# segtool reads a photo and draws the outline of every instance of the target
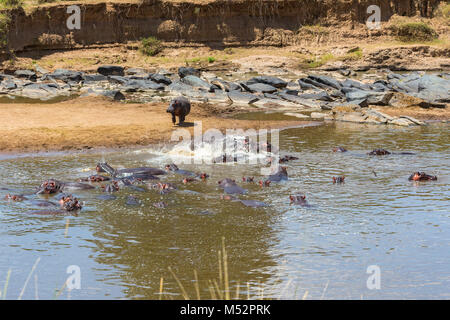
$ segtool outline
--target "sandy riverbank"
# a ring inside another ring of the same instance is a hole
[[[27,152],[73,150],[79,150],[95,148],[106,148],[129,147],[170,141],[172,131],[178,127],[172,124],[170,115],[166,113],[167,103],[134,104],[114,102],[105,98],[96,98],[90,97],[51,104],[4,104],[0,106],[3,115],[0,119],[0,152],[6,153],[13,152]],[[309,121],[259,121],[237,120],[223,117],[216,108],[211,108],[207,105],[193,104],[191,113],[186,120],[188,124],[195,121],[202,121],[202,129],[216,128],[223,131],[228,128],[256,129],[263,128],[278,128],[305,124]],[[192,134],[194,127],[186,127]]]

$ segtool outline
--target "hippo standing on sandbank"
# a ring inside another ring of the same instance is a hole
[[[172,114],[172,121],[174,125],[176,122],[176,116],[180,117],[179,118],[179,125],[183,123],[185,121],[185,117],[190,113],[191,105],[188,99],[182,96],[173,99],[170,103],[169,108],[165,111]]]

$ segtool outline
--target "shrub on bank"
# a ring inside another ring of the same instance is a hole
[[[147,38],[143,38],[141,41],[141,46],[140,51],[144,54],[150,56],[154,56],[160,52],[162,51],[163,47],[161,41],[156,38],[157,37],[151,36]]]
[[[0,8],[17,8],[22,6],[23,4],[23,0],[0,0]]]
[[[406,42],[425,41],[432,41],[440,37],[435,30],[427,24],[422,22],[410,22],[408,23],[403,23],[398,25],[394,27],[394,31],[400,41]]]

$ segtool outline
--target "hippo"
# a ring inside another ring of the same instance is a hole
[[[127,197],[126,205],[132,206],[136,206],[140,205],[140,200],[134,196],[131,196],[131,195]]]
[[[107,194],[105,195],[100,195],[96,197],[96,199],[108,201],[109,200],[113,200],[117,199],[117,197],[113,195]]]
[[[259,183],[260,187],[269,187],[271,182],[271,180],[267,180],[263,181],[264,180],[260,180]]]
[[[339,184],[344,183],[345,177],[343,176],[339,177],[332,177],[333,183],[336,184],[336,183]]]
[[[368,153],[368,155],[389,155],[392,154],[388,151],[384,149],[374,149],[374,150]]]
[[[279,159],[279,163],[284,163],[294,160],[298,160],[299,158],[297,157],[286,155],[285,156]]]
[[[120,190],[119,183],[117,180],[113,180],[111,183],[105,186],[102,186],[104,192],[112,193],[110,192],[116,192]]]
[[[18,201],[23,201],[28,199],[25,196],[21,195],[14,195],[8,194],[5,196],[5,200]]]
[[[209,175],[206,173],[201,173],[197,174],[197,175],[200,179],[204,181],[208,178],[209,178]]]
[[[225,193],[230,194],[243,194],[247,193],[247,190],[242,188],[236,184],[236,183],[234,180],[227,178],[218,182],[220,188],[224,189]]]
[[[231,195],[221,195],[221,199],[223,200],[227,200],[231,201],[229,200],[233,201],[237,200],[237,201],[239,200],[235,197]]]
[[[270,175],[269,176],[267,180],[268,180],[272,182],[279,182],[283,180],[288,180],[287,168],[285,167],[280,166],[277,171],[277,172]]]
[[[74,216],[78,216],[77,211],[56,210],[52,210],[44,209],[45,210],[31,211],[27,212],[27,214],[40,215],[54,215],[52,216],[59,215],[65,215],[69,214]]]
[[[189,177],[185,178],[184,178],[182,182],[184,183],[182,184],[187,184],[196,180],[196,179]]]
[[[333,152],[348,152],[346,151],[348,150],[343,147],[335,147],[334,149],[333,147]]]
[[[171,192],[171,191],[176,189],[176,186],[170,183],[156,183],[158,184],[149,185],[150,188],[159,190],[160,194],[166,194]]]
[[[162,202],[153,203],[153,205],[155,208],[159,208],[162,209],[167,207],[168,205],[164,202],[160,201]]]
[[[63,185],[62,184],[60,181],[52,179],[47,179],[49,180],[45,180],[40,186],[40,190],[37,191],[37,194],[50,194],[57,193],[61,191]]]
[[[82,205],[81,204],[77,198],[71,195],[63,195],[59,201],[61,208],[66,211],[71,211],[80,210],[82,209]]]
[[[306,199],[306,196],[304,195],[290,195],[290,204],[298,205],[306,207],[308,207],[310,206]]]
[[[170,103],[169,107],[166,111],[167,113],[171,113],[172,115],[172,121],[174,125],[176,122],[176,116],[180,117],[179,118],[179,125],[184,123],[185,119],[186,116],[190,113],[191,105],[188,99],[182,96],[179,96],[179,97],[172,99]]]
[[[81,178],[80,177],[79,182],[98,182],[109,181],[110,179],[110,178],[105,176],[99,175],[92,175],[86,178]]]
[[[252,200],[240,200],[240,202],[244,205],[248,207],[255,207],[253,208],[260,207],[264,207],[269,206],[265,203],[260,201]]]
[[[52,207],[57,206],[57,204],[53,202],[45,200],[32,200],[31,203],[36,206],[41,207]]]
[[[96,188],[92,186],[87,184],[72,182],[63,182],[53,179],[49,179],[47,180],[46,180],[40,185],[39,190],[35,193],[38,194],[52,194],[57,193],[68,190],[85,190],[92,189]]]
[[[99,172],[106,172],[109,174],[113,177],[120,177],[130,175],[139,176],[139,175],[143,176],[147,175],[151,176],[164,175],[166,174],[166,172],[162,170],[157,168],[147,167],[132,168],[124,169],[115,169],[107,163],[105,162],[103,163],[98,163],[96,167],[96,171]]]
[[[415,172],[407,179],[410,181],[435,181],[437,180],[437,176],[435,176],[429,175],[424,172]]]
[[[185,170],[180,170],[176,165],[172,163],[165,166],[165,167],[167,171],[171,171],[177,174],[185,175],[190,176],[196,176],[198,175],[193,172]]]

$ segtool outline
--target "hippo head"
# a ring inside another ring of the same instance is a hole
[[[174,164],[169,164],[165,166],[166,170],[171,171],[176,171],[180,169]]]
[[[68,196],[63,196],[59,201],[61,208],[67,211],[71,211],[80,210],[82,207],[81,203],[79,201],[76,197],[74,197],[71,195],[66,195]]]
[[[210,176],[206,173],[202,173],[201,172],[200,177],[202,180],[205,180]]]
[[[170,103],[170,104],[168,108],[166,111],[168,113],[172,113],[172,114],[177,112],[177,111],[181,106],[181,102],[177,99],[173,99]]]
[[[291,203],[301,204],[305,204],[306,202],[306,196],[304,195],[290,195],[290,199]]]
[[[8,194],[5,196],[5,200],[19,201],[23,201],[25,198],[26,200],[26,198],[20,195],[14,195]]]
[[[56,180],[50,179],[49,180],[45,180],[40,186],[40,191],[39,189],[38,194],[42,194],[43,193],[47,194],[51,194],[59,192],[61,188],[62,187],[60,182]]]

